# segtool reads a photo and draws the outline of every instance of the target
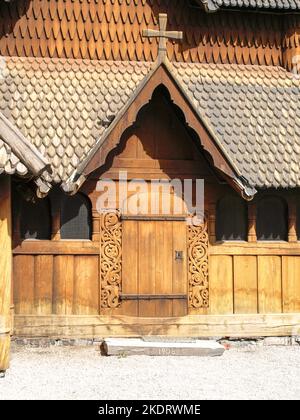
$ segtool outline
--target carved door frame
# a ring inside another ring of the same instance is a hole
[[[117,210],[101,214],[100,251],[100,288],[101,292],[100,303],[100,313],[115,309],[121,305],[122,277],[122,224],[121,213]],[[209,241],[207,217],[205,217],[203,223],[198,225],[187,224],[187,243],[188,273],[188,312],[209,307],[209,281],[208,258],[208,249]]]

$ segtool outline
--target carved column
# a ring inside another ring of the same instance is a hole
[[[121,280],[122,258],[122,246],[121,242],[122,238],[122,226],[119,212],[108,212],[101,215],[100,252],[100,270],[101,292],[101,302],[100,304],[102,309],[117,308],[120,304]]]
[[[210,241],[212,244],[216,242],[216,232],[215,234],[216,226],[216,203],[211,203],[209,206],[209,235]]]
[[[188,263],[188,272],[189,294],[189,307],[196,309],[209,307],[209,292],[208,269],[208,238],[207,223],[205,219],[203,224],[198,226],[188,225],[187,229]]]
[[[52,228],[51,239],[54,241],[59,241],[61,238],[60,234],[61,220],[60,221],[61,213],[61,206],[64,197],[60,191],[55,190],[52,194],[51,202],[52,220]]]
[[[93,225],[92,234],[92,241],[95,242],[99,242],[100,240],[100,215],[98,211],[99,210],[94,209],[92,213],[92,227]]]
[[[252,202],[248,202],[248,242],[250,243],[257,242],[256,229],[256,203]]]
[[[297,238],[296,219],[297,215],[296,217],[297,210],[296,206],[295,197],[289,197],[288,202],[288,242],[297,242]]]

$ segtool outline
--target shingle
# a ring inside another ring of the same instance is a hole
[[[6,57],[6,77],[0,77],[0,109],[40,151],[42,150],[52,163],[53,171],[52,181],[59,183],[66,180],[104,132],[111,117],[116,115],[122,109],[137,86],[149,71],[150,63],[146,64],[111,62],[96,62],[85,60],[51,59],[45,58],[10,58]],[[8,173],[14,173],[18,170],[19,159],[10,159],[13,155],[7,146],[0,142],[0,171],[5,167]],[[72,158],[64,159],[65,152]]]
[[[121,62],[97,62],[88,60],[7,58],[5,76],[0,81],[0,109],[20,130],[51,162],[54,176],[46,175],[46,180],[59,183],[67,181],[80,161],[86,157],[96,143],[103,135],[115,115],[121,111],[151,68],[151,63]],[[197,109],[200,117],[208,123],[214,134],[215,139],[222,145],[230,159],[253,187],[293,187],[300,186],[300,121],[299,97],[300,91],[300,79],[278,67],[172,63],[171,70],[189,99]],[[0,141],[0,172],[24,174],[25,169],[6,144]],[[68,77],[70,83],[65,83]]]
[[[196,105],[199,115],[214,131],[216,140],[224,147],[230,160],[238,167],[241,173],[254,187],[295,187],[300,186],[300,157],[299,139],[300,132],[298,128],[300,119],[300,109],[298,105],[300,100],[300,81],[298,77],[292,75],[281,68],[260,66],[192,64],[184,65],[191,68],[196,76],[196,81],[184,77],[185,67],[179,63],[174,63],[172,67],[176,78],[185,92]],[[226,87],[224,92],[224,79]]]

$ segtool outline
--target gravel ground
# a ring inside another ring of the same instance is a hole
[[[13,352],[11,366],[5,378],[0,379],[0,399],[157,399],[300,399],[300,347],[269,347],[233,349],[225,352],[223,356],[214,358],[178,357],[160,357],[138,356],[121,358],[100,356],[97,346],[81,348],[75,347],[53,347],[46,348],[16,347]]]

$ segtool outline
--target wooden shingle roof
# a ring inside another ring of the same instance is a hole
[[[137,91],[151,73],[154,63],[136,62],[117,62],[59,59],[27,58],[7,58],[0,84],[0,110],[51,164],[53,175],[47,174],[46,181],[68,185],[79,165],[103,139],[112,121],[120,116],[129,102],[134,100]],[[231,163],[252,187],[300,187],[300,182],[300,88],[299,77],[279,67],[263,66],[168,63],[168,71],[216,142],[225,152]],[[17,168],[20,161],[11,159],[10,166]]]
[[[0,80],[0,111],[15,124],[18,128],[51,163],[53,174],[47,177],[49,182],[59,183],[66,181],[82,159],[86,156],[97,140],[103,133],[111,120],[126,103],[137,86],[149,71],[150,63],[103,62],[65,59],[29,58],[6,58],[6,65],[3,70]],[[18,160],[11,160],[12,171],[16,169],[18,164]]]
[[[15,174],[21,176],[29,175],[30,176],[39,177],[46,171],[50,170],[50,166],[47,160],[29,140],[22,134],[20,130],[0,112],[0,174],[14,175]]]
[[[174,63],[173,67],[179,83],[195,106],[201,118],[208,124],[215,139],[223,145],[232,161],[238,167],[240,172],[248,181],[250,185],[261,188],[272,187],[300,187],[300,111],[299,107],[300,93],[300,80],[298,75],[294,75],[279,67],[260,66],[188,64],[180,64]]]

